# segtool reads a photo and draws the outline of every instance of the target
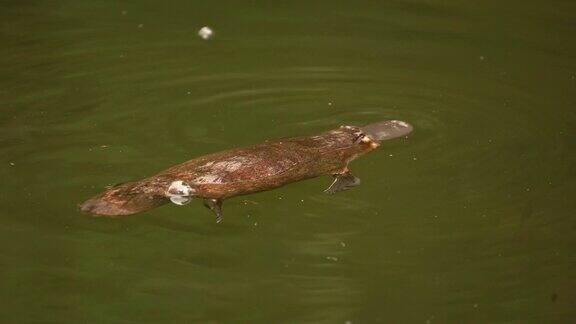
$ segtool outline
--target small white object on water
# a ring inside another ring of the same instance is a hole
[[[188,197],[184,197],[172,196],[171,198],[170,196],[170,201],[175,204],[178,205],[185,205],[187,204],[192,200]]]
[[[203,26],[198,32],[198,34],[202,39],[207,40],[211,38],[214,34],[213,30],[209,27],[207,26]]]
[[[180,205],[184,205],[190,202],[192,196],[196,191],[187,184],[181,180],[177,180],[172,182],[166,192],[166,194],[174,204]]]

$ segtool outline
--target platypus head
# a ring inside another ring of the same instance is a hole
[[[360,129],[364,135],[368,136],[372,141],[380,142],[386,140],[404,136],[410,133],[414,129],[411,125],[405,122],[396,120],[386,120],[361,127]]]

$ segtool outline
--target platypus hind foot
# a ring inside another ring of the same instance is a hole
[[[324,191],[329,194],[333,194],[337,192],[347,190],[353,187],[360,185],[360,179],[356,177],[349,172],[346,173],[334,175],[335,178],[331,185]]]
[[[205,199],[203,200],[204,206],[205,206],[210,209],[215,213],[216,219],[216,223],[220,223],[222,220],[222,200],[220,199]]]

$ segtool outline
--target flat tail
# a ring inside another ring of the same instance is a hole
[[[145,191],[141,182],[128,182],[112,187],[80,204],[79,207],[81,211],[93,214],[99,216],[121,216],[135,214],[158,207],[168,202],[168,198]]]
[[[405,136],[410,133],[413,129],[412,125],[402,121],[394,120],[388,120],[370,124],[360,128],[362,132],[373,140],[378,141],[378,142],[395,138]]]

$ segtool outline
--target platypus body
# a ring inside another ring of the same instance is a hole
[[[269,141],[257,145],[218,152],[202,156],[172,167],[153,176],[137,181],[129,182],[111,187],[80,205],[81,210],[97,215],[114,216],[135,214],[160,206],[170,201],[182,206],[194,198],[202,198],[205,205],[215,213],[217,222],[222,221],[222,201],[227,198],[276,188],[289,183],[325,175],[332,175],[335,181],[325,191],[330,194],[359,185],[360,180],[351,174],[348,168],[349,162],[361,155],[371,151],[378,147],[381,141],[407,135],[412,131],[412,126],[402,121],[388,120],[362,127],[344,126],[317,135],[298,137]]]

